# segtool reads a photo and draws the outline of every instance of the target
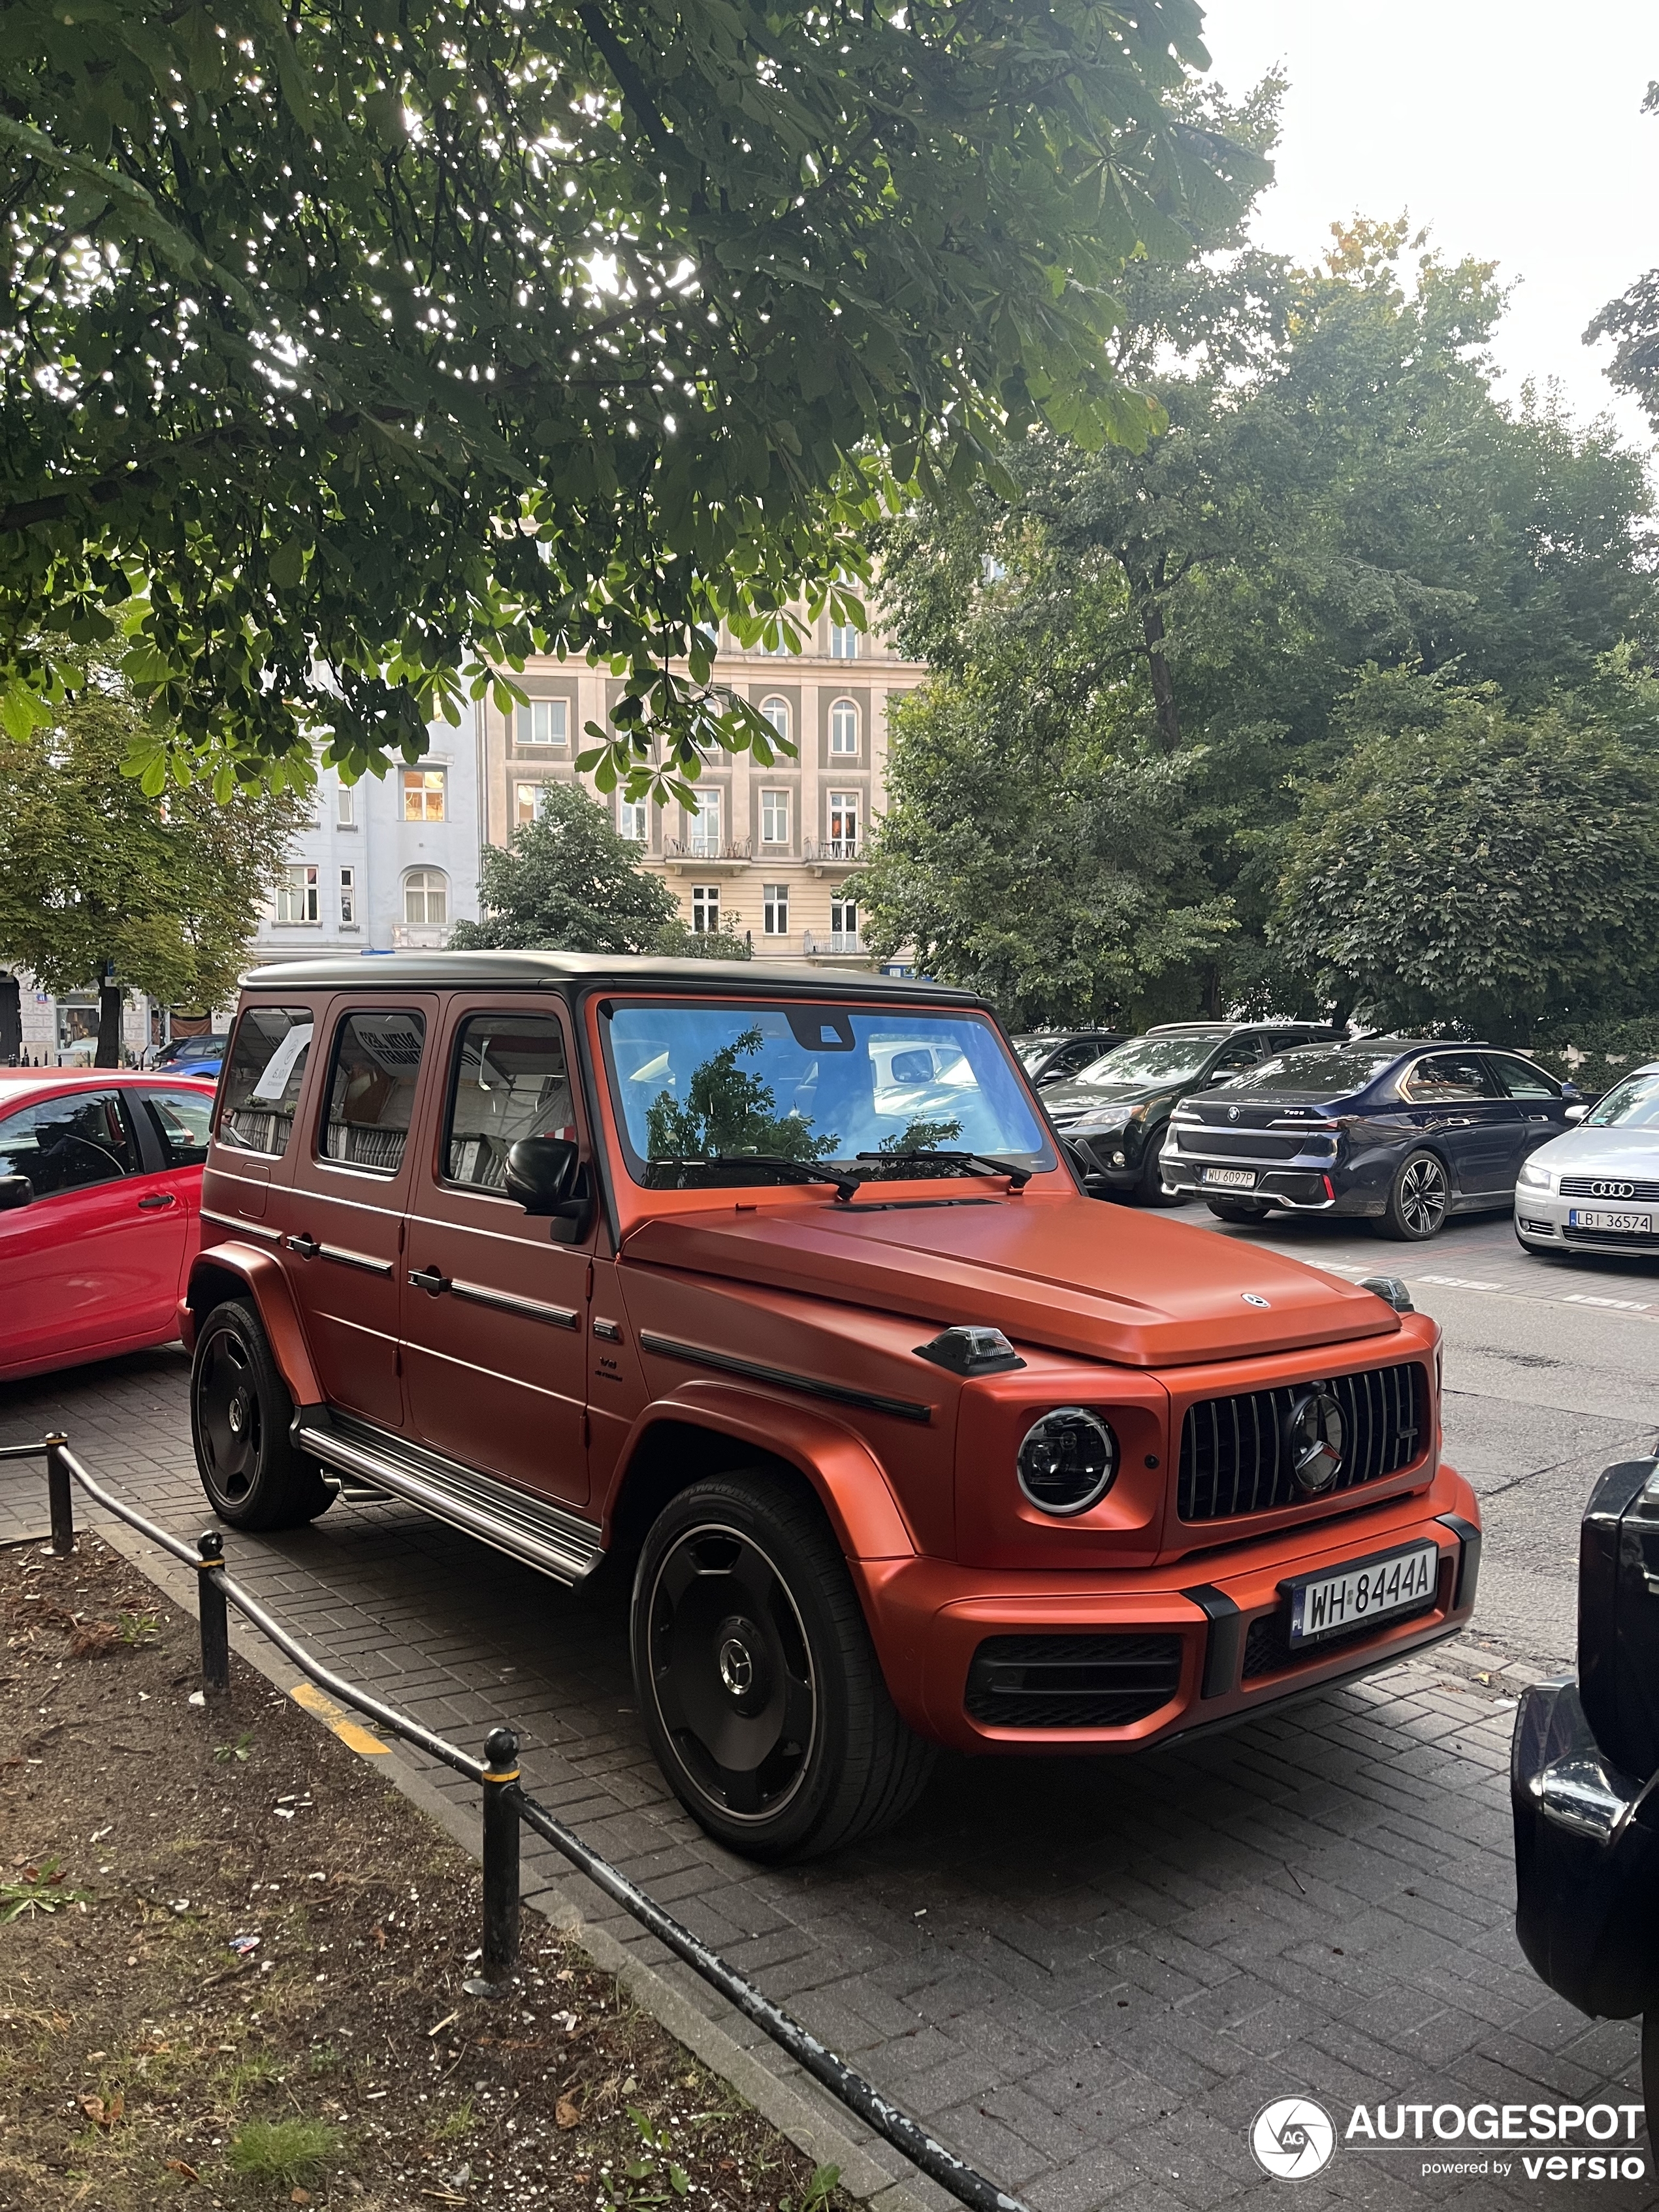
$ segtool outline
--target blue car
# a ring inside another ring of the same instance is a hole
[[[1417,1242],[1434,1237],[1452,1213],[1510,1208],[1522,1163],[1536,1146],[1559,1135],[1576,1120],[1577,1093],[1520,1054],[1481,1045],[1373,1037],[1283,1054],[1226,1085],[1186,1098],[1172,1115],[1160,1166],[1167,1188],[1204,1197],[1217,1217],[1233,1222],[1261,1222],[1274,1211],[1366,1218],[1381,1235]]]
[[[229,1041],[228,1033],[210,1033],[176,1039],[158,1054],[156,1067],[210,1079],[217,1079]]]

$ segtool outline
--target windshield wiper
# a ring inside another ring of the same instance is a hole
[[[1031,1171],[972,1152],[917,1149],[906,1151],[861,1152],[855,1156],[858,1162],[884,1163],[929,1162],[946,1164],[969,1175],[1006,1177],[1014,1189],[1022,1189],[1031,1179]]]
[[[647,1164],[684,1171],[702,1168],[730,1168],[764,1167],[781,1170],[798,1180],[834,1186],[840,1202],[850,1202],[860,1187],[858,1178],[787,1156],[760,1152],[730,1155],[653,1157]]]

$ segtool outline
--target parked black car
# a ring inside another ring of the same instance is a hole
[[[1033,1085],[1042,1087],[1078,1075],[1100,1056],[1127,1041],[1127,1033],[1105,1029],[1089,1029],[1021,1033],[1010,1039]]]
[[[1589,2015],[1620,2018],[1644,2014],[1643,2080],[1650,2129],[1659,2121],[1659,1462],[1650,1459],[1613,1465],[1601,1476],[1581,1523],[1577,1628],[1578,1678],[1531,1685],[1520,1699],[1512,1747],[1511,1785],[1517,1880],[1516,1935],[1530,1964],[1549,1987]]]
[[[1160,1175],[1160,1150],[1171,1110],[1181,1100],[1206,1086],[1232,1081],[1278,1054],[1340,1034],[1328,1027],[1298,1022],[1214,1023],[1164,1024],[1121,1045],[1071,1079],[1046,1088],[1042,1099],[1056,1129],[1061,1132],[1092,1195],[1134,1195],[1149,1204],[1172,1203]]]
[[[1565,1131],[1577,1094],[1519,1054],[1477,1046],[1376,1036],[1273,1058],[1217,1095],[1188,1099],[1172,1118],[1163,1159],[1163,1178],[1170,1188],[1204,1195],[1218,1218],[1231,1221],[1261,1221],[1273,1209],[1366,1217],[1385,1235],[1417,1241],[1434,1236],[1452,1212],[1510,1207],[1521,1163],[1533,1148]]]

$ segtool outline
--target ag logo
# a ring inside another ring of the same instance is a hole
[[[1250,2131],[1250,2147],[1259,2166],[1269,2178],[1296,2182],[1316,2175],[1328,2164],[1334,2148],[1335,2132],[1333,2120],[1319,2105],[1304,2097],[1288,2097],[1272,2101],[1258,2114]]]

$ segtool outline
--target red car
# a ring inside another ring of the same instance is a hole
[[[13,1379],[170,1341],[178,1335],[177,1304],[199,1243],[201,1181],[211,1117],[215,1085],[204,1080],[109,1070],[61,1071],[0,1069],[0,1378]]]

